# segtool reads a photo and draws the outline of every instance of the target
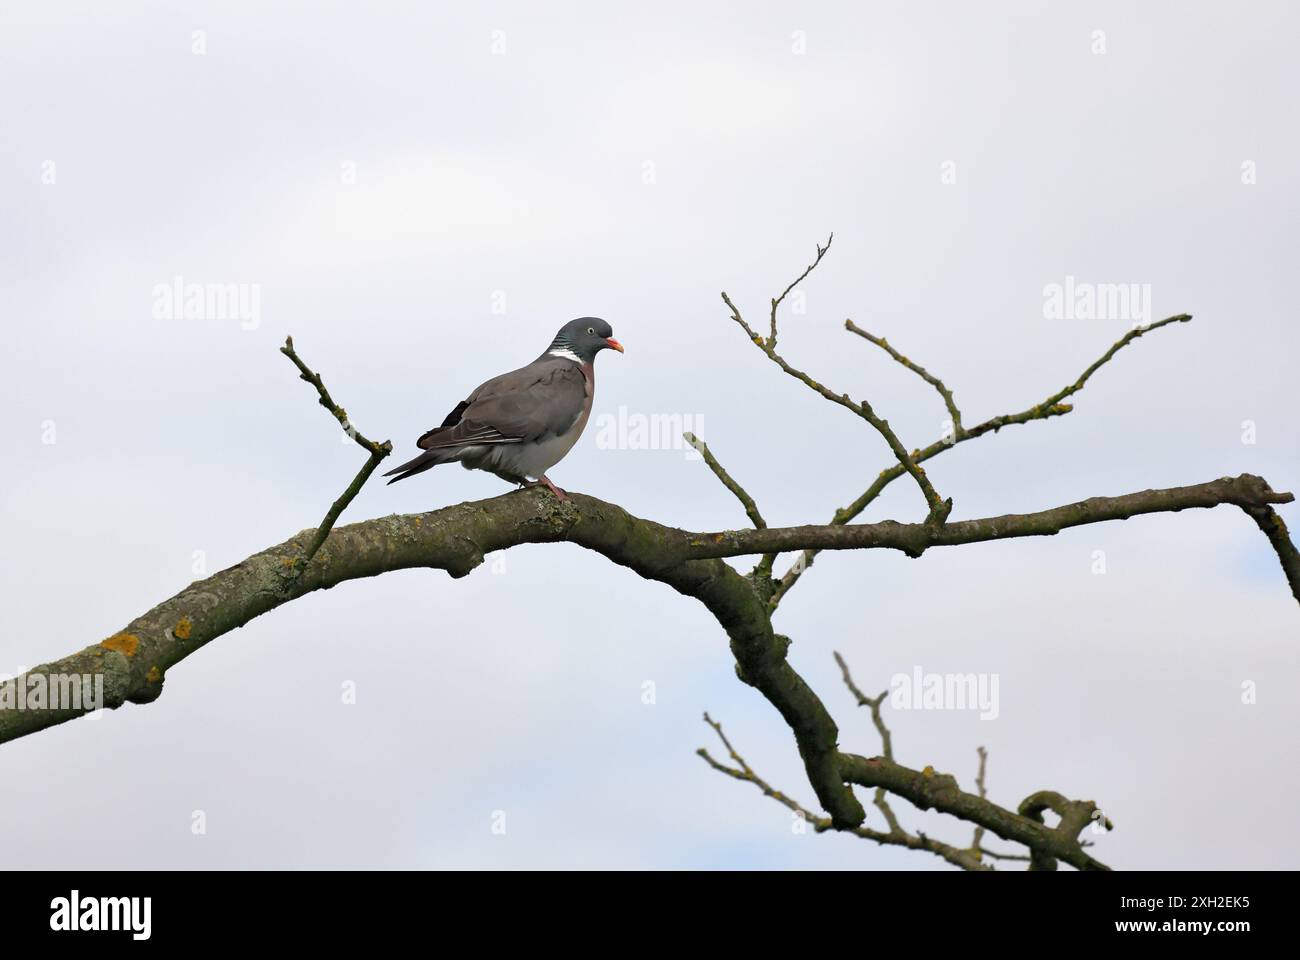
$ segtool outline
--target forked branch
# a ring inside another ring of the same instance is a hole
[[[369,440],[353,427],[345,410],[335,403],[325,387],[320,375],[310,370],[297,354],[291,335],[280,349],[300,370],[300,378],[315,387],[318,393],[318,401],[340,424],[346,433],[359,445],[369,453],[367,460],[344,492],[335,500],[299,559],[292,566],[298,573],[307,566],[322,546],[338,518],[359,492],[382,460],[392,452],[392,445],[388,440],[378,444]]]
[[[1019,412],[992,417],[969,429],[961,425],[959,412],[950,392],[944,386],[940,391],[954,421],[953,433],[913,453],[913,460],[918,464],[937,456],[955,445],[998,431],[1005,426],[1029,423],[1069,414],[1073,409],[1072,404],[1060,402],[1081,390],[1090,378],[1122,348],[1147,333],[1173,323],[1189,322],[1192,318],[1187,314],[1179,314],[1130,331],[1118,340],[1074,381],[1038,404]],[[907,472],[900,463],[882,471],[860,496],[847,506],[836,510],[829,522],[834,525],[846,524],[857,518],[884,490],[890,483]],[[812,564],[818,550],[805,550],[781,577],[771,595],[769,606],[774,610]],[[911,364],[906,357],[899,355],[895,358],[910,369],[924,374],[928,382],[939,383],[920,368]],[[855,328],[851,321],[846,321],[847,328],[883,346],[885,342]],[[1300,582],[1300,575],[1287,574],[1293,587]],[[1280,555],[1285,551],[1274,544]],[[894,353],[893,349],[886,346],[887,352]]]
[[[931,852],[962,869],[973,871],[993,869],[982,859],[987,852],[993,859],[1030,861],[1030,870],[1054,870],[1059,859],[1084,871],[1109,869],[1083,850],[1088,843],[1077,838],[1083,829],[1098,819],[1097,807],[1089,801],[1071,801],[1052,791],[1042,791],[1026,799],[1015,812],[988,801],[985,783],[987,752],[980,746],[976,795],[962,791],[953,776],[939,773],[929,766],[917,772],[894,761],[891,734],[880,712],[889,690],[871,699],[856,686],[840,653],[834,654],[844,682],[861,706],[869,708],[882,742],[882,755],[870,758],[840,753],[841,768],[847,781],[875,788],[875,803],[889,828],[883,831],[863,825],[845,826],[811,813],[796,800],[758,776],[706,712],[705,719],[722,742],[735,766],[718,762],[703,747],[696,751],[711,768],[738,781],[751,783],[767,795],[810,822],[818,832],[837,830],[876,842]],[[935,809],[977,825],[971,846],[962,848],[905,829],[886,798],[891,794],[905,798],[920,810]],[[992,853],[981,845],[986,830],[1029,848],[1027,854]],[[1061,823],[1054,828],[1045,827],[1041,814],[1048,807],[1061,814]]]

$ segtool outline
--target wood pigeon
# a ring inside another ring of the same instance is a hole
[[[606,321],[591,316],[570,321],[559,330],[547,350],[529,365],[486,381],[456,406],[439,427],[431,429],[416,441],[424,453],[386,473],[390,484],[445,463],[459,461],[465,468],[484,470],[523,486],[544,485],[563,501],[569,498],[544,475],[571,450],[587,424],[594,398],[594,357],[604,349],[624,350]]]

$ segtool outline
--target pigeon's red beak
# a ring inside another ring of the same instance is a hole
[[[606,338],[606,342],[609,347],[616,350],[621,353],[624,353],[624,348],[615,338]]]

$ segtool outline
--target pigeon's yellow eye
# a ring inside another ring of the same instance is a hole
[[[595,332],[593,327],[589,327],[586,332],[590,335],[594,335]]]

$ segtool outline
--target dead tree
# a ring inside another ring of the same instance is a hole
[[[778,312],[783,300],[822,262],[830,240],[804,272],[771,301],[766,336],[753,328],[725,292],[721,297],[747,338],[783,372],[867,422],[886,442],[896,460],[824,524],[769,528],[754,500],[699,439],[688,435],[714,474],[741,503],[752,528],[692,533],[633,516],[617,505],[577,493],[567,503],[536,487],[416,515],[389,516],[338,527],[334,523],[392,448],[364,437],[287,340],[282,350],[317,393],[320,403],[369,455],[364,465],[317,526],[181,590],[104,640],[0,685],[0,744],[89,713],[89,708],[50,695],[67,677],[91,675],[103,684],[103,707],[150,703],[161,694],[167,671],[204,645],[257,617],[305,595],[355,579],[413,567],[443,569],[453,578],[465,577],[489,553],[524,543],[575,542],[705,605],[729,639],[739,680],[759,690],[789,725],[821,812],[809,810],[759,777],[707,715],[733,766],[698,751],[713,768],[757,787],[823,831],[843,831],[880,843],[928,851],[964,869],[989,869],[993,860],[1024,861],[1033,869],[1054,869],[1060,861],[1080,869],[1106,869],[1088,853],[1079,832],[1100,817],[1096,805],[1043,789],[1011,809],[988,800],[984,783],[985,752],[980,748],[976,793],[962,790],[953,776],[897,763],[881,710],[884,694],[871,699],[858,689],[837,653],[845,683],[870,713],[883,742],[881,755],[868,757],[840,750],[838,728],[821,700],[785,658],[790,639],[774,631],[772,616],[822,550],[894,549],[916,559],[932,548],[1057,533],[1068,528],[1148,514],[1232,505],[1253,519],[1275,551],[1294,596],[1300,601],[1300,556],[1274,506],[1294,500],[1256,476],[1225,477],[1187,486],[1092,498],[1033,513],[951,521],[953,502],[935,489],[922,464],[951,448],[1011,426],[1064,416],[1074,409],[1067,401],[1124,347],[1149,332],[1192,319],[1185,313],[1132,329],[1069,384],[1033,406],[967,426],[949,387],[887,342],[847,320],[845,329],[879,347],[938,391],[952,423],[949,435],[924,447],[909,449],[868,402],[834,390],[793,366],[778,351]],[[888,801],[891,796],[974,824],[972,843],[960,848],[902,828]],[[852,523],[890,483],[908,475],[925,502],[919,522]],[[870,827],[854,787],[873,788],[885,830]],[[983,846],[987,832],[1025,849],[998,853]],[[758,556],[749,573],[737,572],[724,558]],[[798,555],[784,573],[775,574],[776,560],[784,552]],[[1060,817],[1054,826],[1045,825],[1043,814],[1050,809]]]

